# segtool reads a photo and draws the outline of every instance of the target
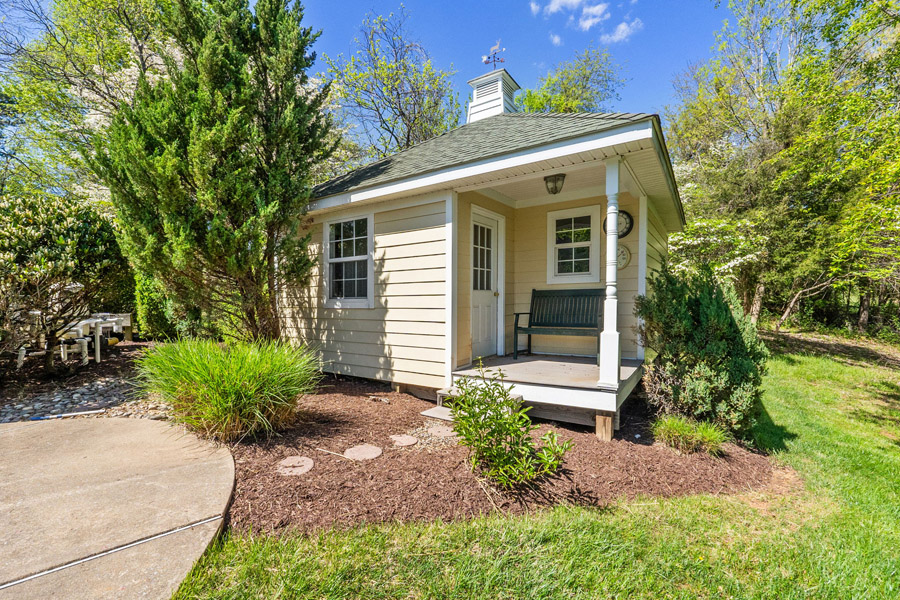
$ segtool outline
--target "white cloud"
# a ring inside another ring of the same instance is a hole
[[[529,4],[532,15],[537,15],[540,11],[541,8],[539,3],[532,1]]]
[[[639,31],[643,28],[643,23],[639,18],[635,18],[632,22],[623,22],[617,25],[617,26],[612,34],[604,34],[600,36],[600,39],[603,44],[610,44],[627,41],[633,34]]]
[[[583,0],[551,0],[544,8],[544,12],[547,14],[554,14],[562,10],[575,10],[581,6]]]
[[[579,28],[583,31],[587,31],[597,24],[607,19],[611,16],[608,10],[610,4],[606,3],[601,3],[596,5],[584,7],[578,24]]]
[[[557,47],[562,45],[562,40],[561,36],[558,35],[551,32],[549,34],[549,38],[552,44]]]

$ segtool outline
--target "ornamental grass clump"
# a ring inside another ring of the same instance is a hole
[[[140,391],[158,396],[172,407],[174,419],[204,437],[223,442],[232,442],[248,437],[268,436],[292,423],[298,412],[297,400],[303,395],[313,392],[321,378],[319,362],[314,353],[305,347],[296,348],[280,342],[238,342],[226,344],[208,340],[192,340],[188,339],[153,347],[137,361],[138,383]]]
[[[707,421],[697,422],[678,415],[667,415],[659,418],[652,424],[652,433],[656,439],[680,452],[687,454],[702,451],[715,456],[721,455],[723,451],[722,445],[730,440],[730,435],[721,426]]]
[[[537,448],[531,432],[538,427],[533,425],[527,414],[531,407],[523,407],[520,401],[511,395],[511,386],[504,384],[502,373],[486,375],[483,366],[479,365],[480,378],[464,378],[457,383],[457,393],[450,403],[455,429],[461,444],[469,448],[471,469],[479,468],[485,476],[504,488],[511,488],[532,482],[540,478],[557,472],[562,467],[564,455],[574,444],[571,440],[560,443],[556,432],[546,432],[540,439],[542,446]]]

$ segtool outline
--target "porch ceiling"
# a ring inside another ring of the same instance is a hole
[[[522,208],[543,204],[561,202],[589,197],[606,195],[606,182],[605,163],[593,157],[594,151],[589,160],[573,161],[553,160],[534,165],[540,169],[521,175],[516,175],[477,186],[465,187],[458,191],[476,190],[485,195],[514,208]],[[652,147],[646,148],[647,143],[634,142],[628,145],[633,149],[627,152],[609,152],[610,156],[616,154],[623,156],[623,168],[620,178],[621,191],[627,192],[635,197],[646,196],[669,228],[680,231],[681,223],[677,205],[672,199],[664,169]],[[556,173],[565,173],[566,177],[562,192],[554,196],[547,194],[543,177]]]

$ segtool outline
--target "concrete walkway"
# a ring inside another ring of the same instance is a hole
[[[169,598],[218,531],[232,494],[234,482],[234,462],[228,449],[217,448],[162,422],[137,419],[74,419],[0,425],[0,600],[40,598]]]

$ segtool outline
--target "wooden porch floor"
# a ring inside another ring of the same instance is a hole
[[[598,368],[595,357],[556,356],[552,355],[521,355],[517,361],[512,356],[490,357],[484,359],[485,369],[495,371],[500,368],[507,382],[589,390],[598,390]],[[623,358],[620,373],[619,389],[627,385],[633,377],[638,376],[642,361]],[[453,377],[478,377],[478,372],[474,365],[453,372]]]

